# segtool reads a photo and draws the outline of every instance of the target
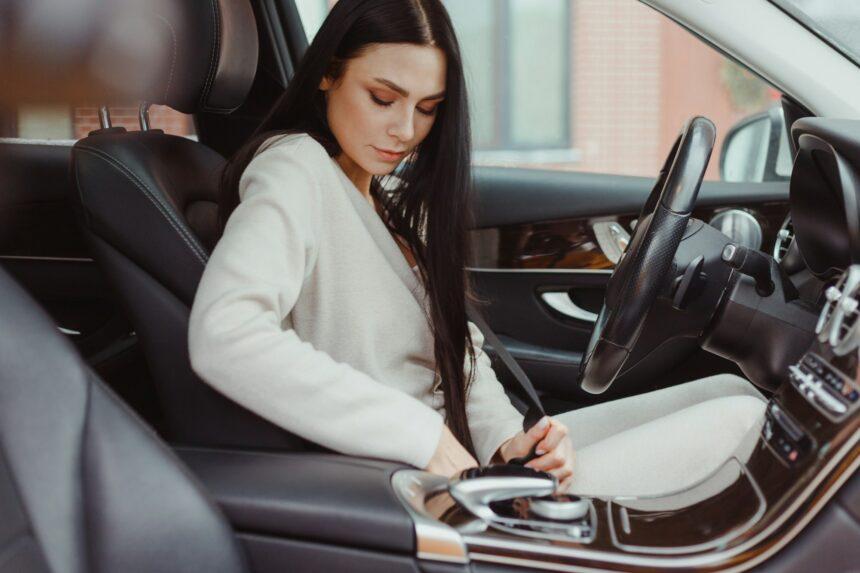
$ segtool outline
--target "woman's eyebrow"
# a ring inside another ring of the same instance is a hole
[[[373,78],[374,80],[384,84],[404,97],[408,97],[409,93],[407,90],[388,80],[383,78]],[[421,101],[433,100],[438,99],[442,99],[445,95],[444,89],[443,91],[433,95],[423,98]]]

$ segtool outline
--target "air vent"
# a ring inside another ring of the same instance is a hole
[[[819,335],[819,342],[826,342],[830,336],[830,321],[834,310],[838,304],[842,296],[843,288],[848,274],[846,271],[837,281],[826,288],[825,293],[825,304],[821,312],[814,332]]]
[[[845,355],[856,348],[860,339],[856,330],[858,323],[858,316],[860,304],[860,266],[852,265],[845,274],[845,278],[840,299],[833,306],[832,311],[831,324],[829,328],[829,341],[836,355]]]
[[[857,299],[852,297],[844,299],[843,303],[850,303],[850,308],[845,311],[845,314],[838,325],[838,329],[834,343],[834,352],[838,355],[845,355],[857,344],[851,345],[851,341],[857,321],[858,313],[857,307],[858,303]]]
[[[794,231],[793,224],[789,216],[784,221],[778,232],[773,253],[773,258],[778,262],[780,262],[786,254],[794,238]]]

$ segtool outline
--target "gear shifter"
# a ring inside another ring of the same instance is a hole
[[[558,479],[552,474],[523,466],[507,464],[467,469],[449,482],[449,494],[466,509],[483,520],[492,520],[496,515],[489,503],[521,497],[537,496],[542,497],[552,495],[558,486]]]

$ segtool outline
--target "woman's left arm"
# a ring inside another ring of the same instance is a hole
[[[484,336],[474,322],[468,321],[468,326],[471,336],[476,359],[475,374],[467,393],[466,410],[470,431],[475,447],[479,464],[484,465],[490,464],[501,445],[522,430],[523,416],[511,403],[493,369],[488,355],[483,350]],[[467,378],[469,374],[469,359],[467,353],[464,371]]]

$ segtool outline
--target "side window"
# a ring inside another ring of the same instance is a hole
[[[294,0],[305,30],[309,44],[313,39],[332,6],[336,3],[336,0]]]
[[[571,116],[571,77],[570,72],[571,4],[570,0],[511,0],[504,2],[489,0],[474,0],[467,2],[448,0],[446,6],[454,23],[465,61],[467,82],[471,103],[476,161],[494,161],[526,163],[532,158],[562,162],[575,161]]]
[[[4,114],[5,120],[0,121],[0,137],[27,140],[74,141],[86,137],[89,132],[99,128],[99,106],[85,106],[73,107],[66,105],[21,105],[15,109],[9,110]],[[152,106],[149,111],[150,127],[162,129],[167,133],[195,138],[195,129],[192,116],[181,113],[164,106]],[[110,108],[112,125],[124,127],[130,131],[140,130],[137,106],[118,106]]]
[[[718,141],[705,179],[735,181],[785,180],[792,167],[787,134],[781,114],[780,93],[658,12],[636,0],[443,0],[452,18],[464,56],[474,135],[474,163],[654,177],[685,120],[695,115],[706,116],[716,123]],[[313,36],[334,0],[297,0],[310,40]]]

